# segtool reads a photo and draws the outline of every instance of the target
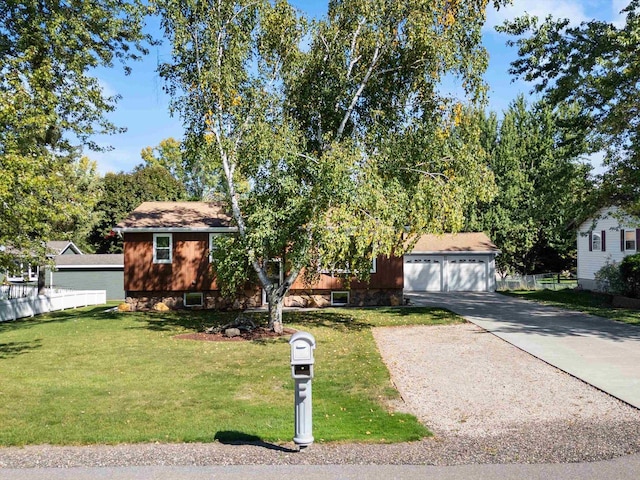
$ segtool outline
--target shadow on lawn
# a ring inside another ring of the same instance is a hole
[[[23,354],[41,347],[43,342],[39,339],[35,339],[28,342],[16,342],[0,343],[0,359],[5,359],[17,356]]]
[[[266,325],[267,319],[266,314],[258,312],[249,314],[237,311],[197,310],[177,310],[163,313],[155,312],[137,312],[133,314],[139,322],[145,324],[134,328],[140,328],[160,332],[172,332],[178,329],[185,329],[197,332],[201,332],[210,327],[214,327],[224,325],[232,322],[241,314],[250,317],[257,325]]]
[[[283,319],[285,325],[289,323],[294,323],[302,325],[307,324],[314,327],[323,327],[335,329],[341,331],[359,331],[371,328],[374,325],[357,315],[357,310],[352,314],[346,309],[342,309],[338,311],[330,309],[321,309],[323,310],[299,311],[284,312]]]
[[[263,441],[260,437],[236,431],[218,431],[213,438],[223,444],[230,445],[251,445],[265,448],[270,450],[274,450],[286,453],[297,453],[297,450],[292,449],[269,443]]]

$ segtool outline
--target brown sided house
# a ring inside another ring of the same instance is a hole
[[[259,286],[248,285],[243,293],[233,300],[224,299],[216,282],[215,269],[208,255],[217,235],[234,234],[238,229],[232,225],[231,217],[216,203],[198,202],[144,202],[114,229],[124,237],[124,287],[127,300],[137,308],[149,308],[161,301],[171,307],[240,308],[261,306],[266,302]],[[403,284],[403,258],[378,257],[373,263],[369,282],[352,281],[348,287],[342,279],[329,273],[322,274],[314,285],[305,285],[301,275],[294,283],[285,302],[285,306],[370,305],[400,304],[402,300]],[[282,275],[276,262],[275,275]]]

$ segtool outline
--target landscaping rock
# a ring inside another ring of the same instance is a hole
[[[227,328],[224,332],[225,336],[231,338],[236,337],[241,335],[240,329],[236,328]]]
[[[118,305],[117,310],[120,312],[131,312],[133,309],[131,304],[127,303],[122,303]]]
[[[158,302],[153,306],[153,310],[156,311],[161,312],[165,312],[171,309],[163,302]]]

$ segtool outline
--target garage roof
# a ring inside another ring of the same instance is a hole
[[[83,268],[122,268],[124,264],[124,254],[85,254],[83,255],[63,255],[55,257],[55,266],[60,269]]]
[[[418,239],[411,252],[412,253],[489,253],[498,254],[500,251],[487,235],[481,232],[470,232],[468,233],[446,234],[439,235],[431,234],[424,235]]]

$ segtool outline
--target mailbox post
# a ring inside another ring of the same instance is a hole
[[[295,332],[290,339],[292,377],[295,381],[295,431],[294,442],[302,448],[304,448],[312,444],[314,440],[312,433],[312,379],[314,375],[314,356],[313,351],[316,346],[314,337],[310,334],[306,332]]]

